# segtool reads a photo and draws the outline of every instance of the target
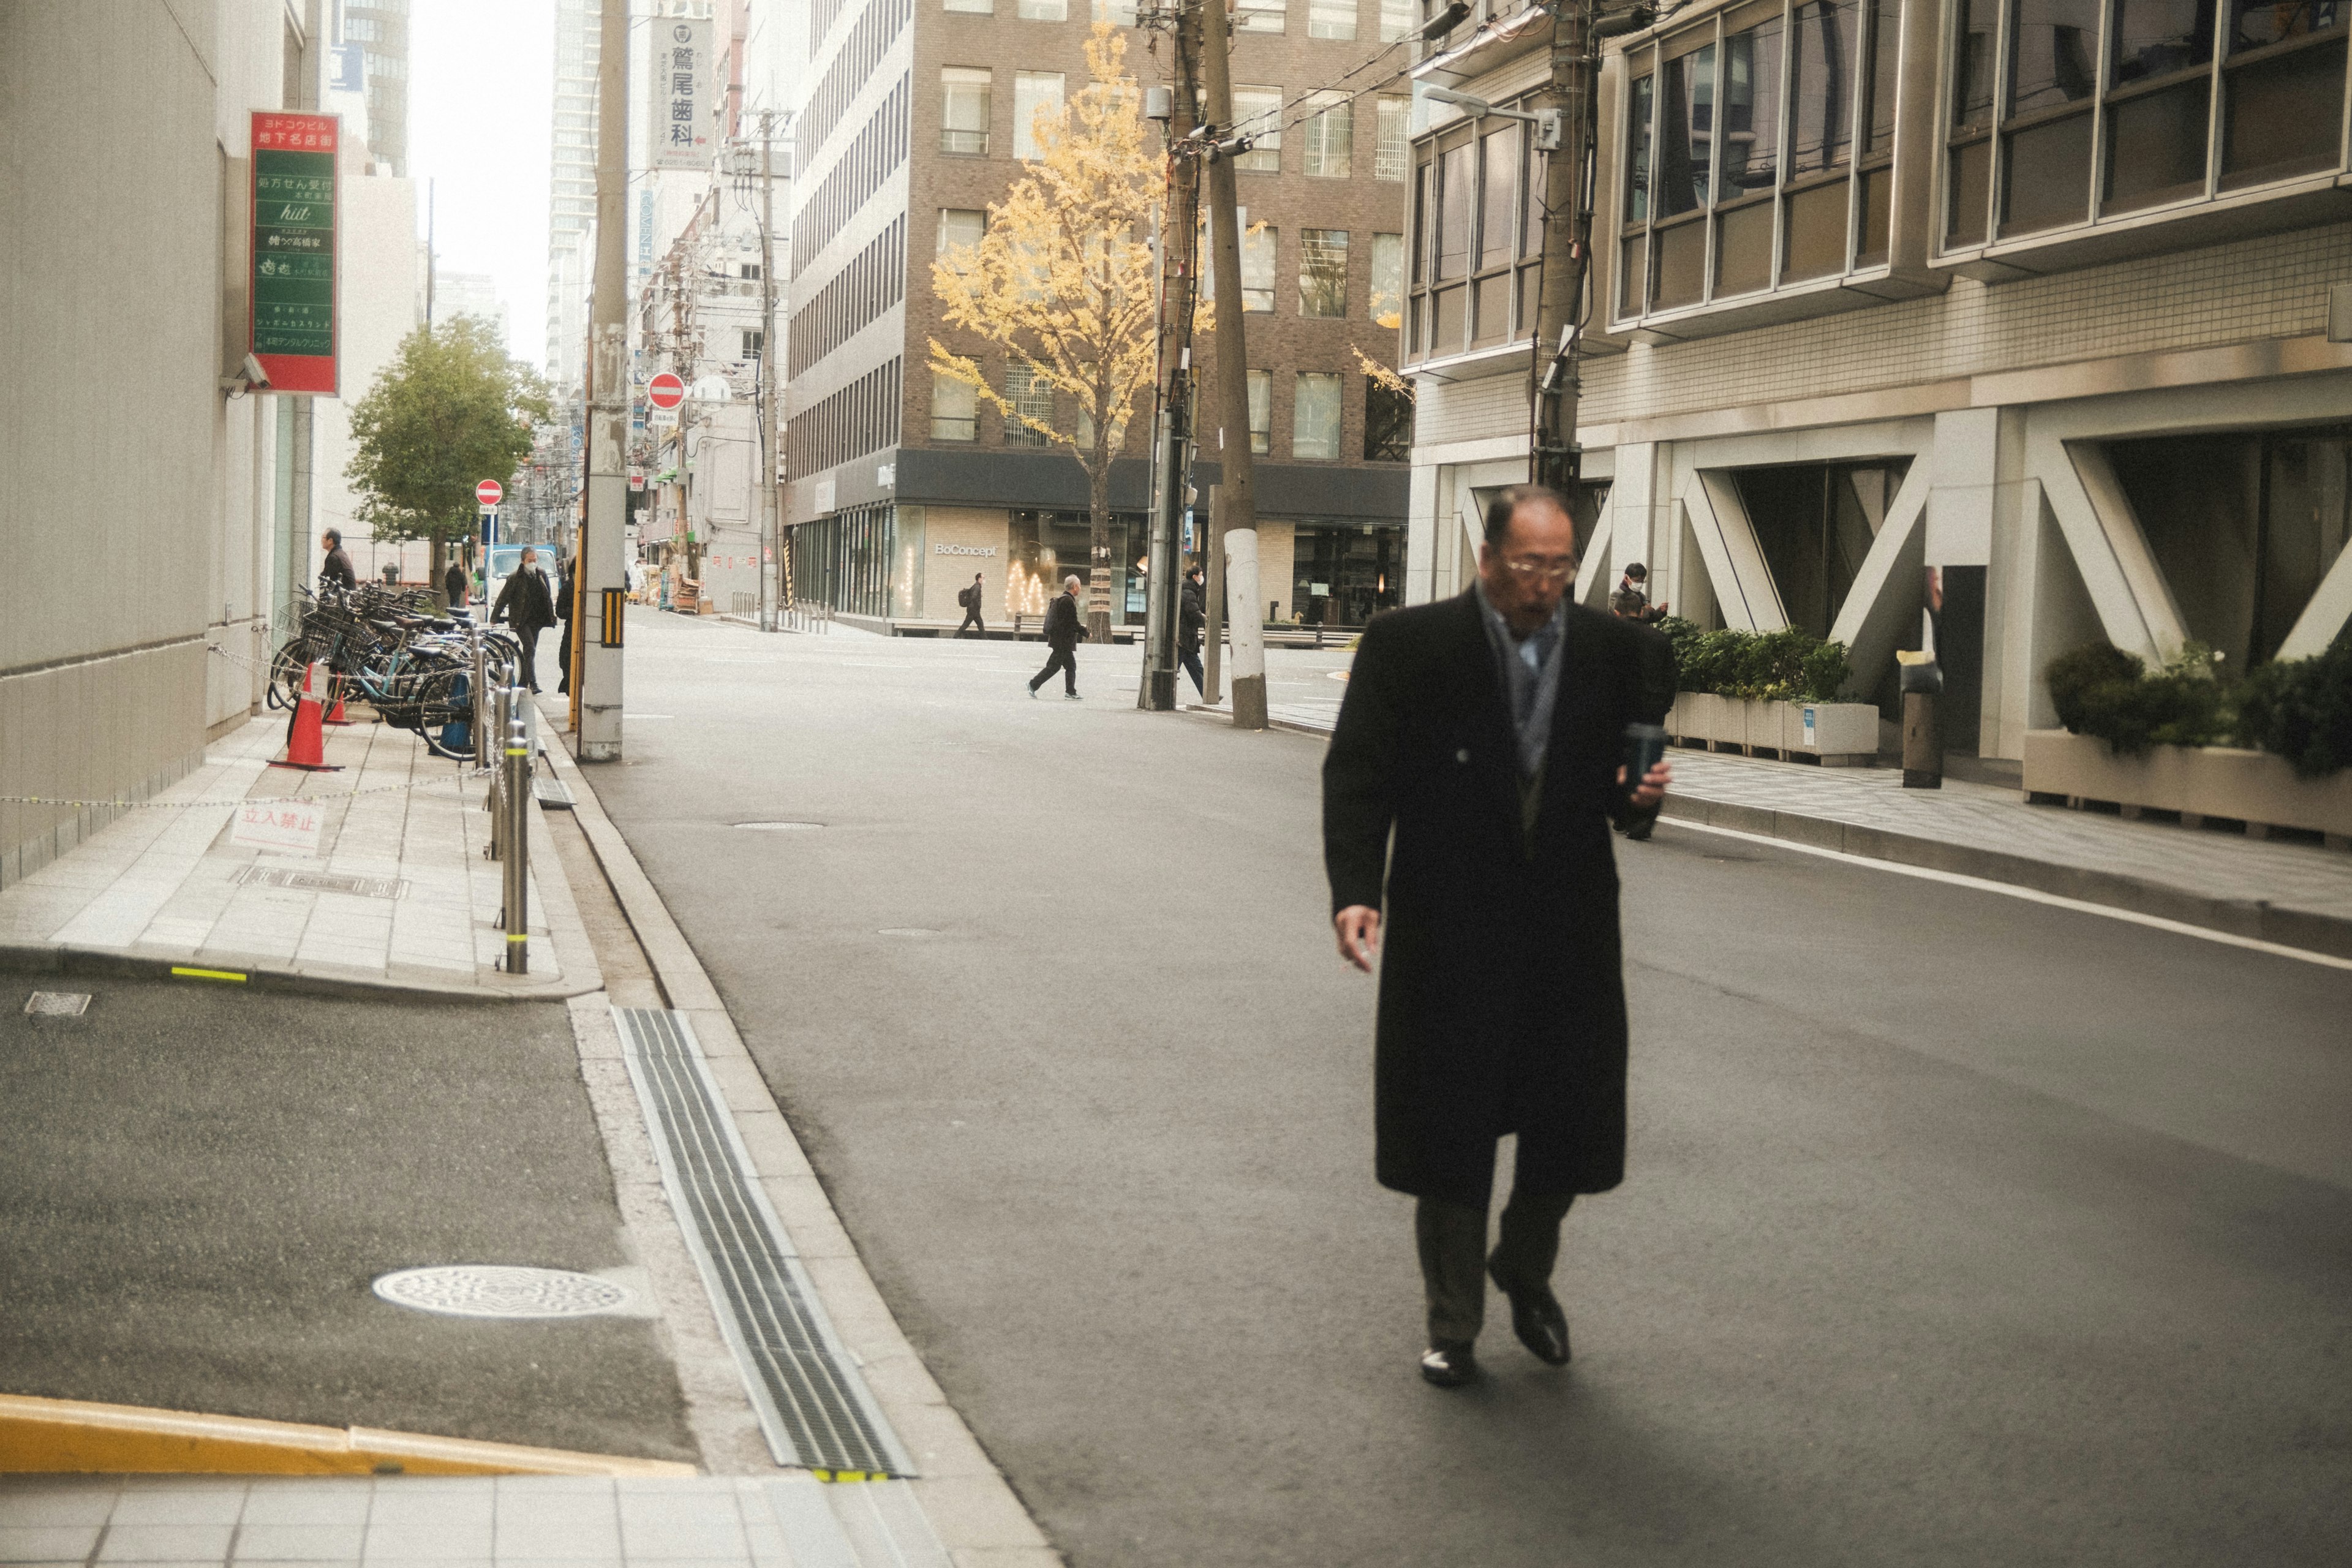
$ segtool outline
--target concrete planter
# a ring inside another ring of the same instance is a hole
[[[1664,724],[1670,734],[1681,742],[1702,743],[1711,750],[1769,751],[1783,756],[1816,758],[1827,765],[1866,765],[1875,761],[1878,743],[1878,710],[1872,704],[1741,700],[1711,694],[1684,693],[1678,695]]]
[[[2028,731],[2024,742],[2023,787],[2028,798],[2052,795],[2077,806],[2085,801],[2115,802],[2129,818],[2149,809],[2179,812],[2185,825],[2199,826],[2206,816],[2244,821],[2251,836],[2262,837],[2273,826],[2320,832],[2334,848],[2352,843],[2352,768],[2321,779],[2301,779],[2284,760],[2260,751],[2219,747],[2154,746],[2145,757],[2119,756],[2101,739],[2049,730]]]

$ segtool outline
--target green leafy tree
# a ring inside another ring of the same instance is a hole
[[[362,497],[355,514],[381,539],[427,539],[432,544],[433,581],[440,581],[450,541],[469,536],[478,513],[474,489],[485,478],[507,483],[532,449],[532,423],[550,414],[549,391],[537,373],[509,357],[490,323],[465,316],[413,331],[350,416],[355,453],[345,471]]]

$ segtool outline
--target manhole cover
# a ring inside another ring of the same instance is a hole
[[[411,1309],[446,1315],[486,1318],[559,1318],[616,1312],[631,1306],[632,1292],[611,1281],[581,1273],[524,1267],[476,1265],[431,1267],[397,1271],[375,1279],[373,1291],[382,1300]]]
[[[79,1016],[84,1014],[91,999],[89,994],[36,991],[31,993],[24,1009],[26,1016]]]
[[[731,825],[741,830],[769,832],[814,830],[822,828],[824,824],[806,821],[747,821]]]
[[[384,900],[399,900],[404,896],[408,883],[397,878],[372,878],[254,865],[246,868],[234,879],[239,885],[283,888],[293,890],[338,893]]]

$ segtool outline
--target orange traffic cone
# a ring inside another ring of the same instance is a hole
[[[289,725],[286,759],[268,764],[310,771],[340,771],[340,767],[323,763],[322,701],[330,680],[325,664],[314,661],[306,668],[304,679]]]
[[[347,726],[353,722],[346,717],[343,692],[343,682],[339,677],[331,681],[333,699],[332,706],[325,714],[323,722],[330,725]]]

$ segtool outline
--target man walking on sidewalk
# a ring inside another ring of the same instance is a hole
[[[559,643],[559,694],[568,694],[572,656],[575,582],[578,557],[576,549],[573,555],[565,560],[561,570],[555,595],[554,613],[562,629]]]
[[[958,602],[965,610],[964,619],[958,628],[956,636],[961,637],[966,627],[977,627],[979,636],[984,639],[986,631],[982,612],[984,594],[983,574],[976,573],[971,584],[958,594]]]
[[[1063,594],[1055,597],[1046,613],[1043,636],[1052,652],[1045,667],[1028,684],[1029,694],[1034,699],[1038,690],[1059,668],[1066,680],[1066,700],[1078,700],[1076,683],[1075,648],[1081,636],[1081,624],[1076,607],[1076,597],[1082,582],[1076,574],[1066,576]]]
[[[1201,654],[1205,619],[1205,593],[1202,568],[1196,565],[1188,572],[1181,586],[1177,648],[1180,666],[1195,683],[1196,695],[1205,697],[1204,673]]]
[[[1467,595],[1382,615],[1367,625],[1324,766],[1324,837],[1335,931],[1342,958],[1369,973],[1386,924],[1376,1037],[1376,1176],[1383,1185],[1412,1195],[1429,1331],[1420,1374],[1442,1387],[1471,1381],[1489,1276],[1508,1299],[1516,1334],[1542,1362],[1570,1360],[1569,1325],[1549,1284],[1562,1223],[1576,1194],[1605,1192],[1622,1181],[1627,1032],[1611,821],[1655,815],[1672,775],[1663,762],[1628,789],[1622,763],[1627,724],[1648,716],[1641,650],[1633,626],[1566,600],[1575,569],[1574,529],[1561,498],[1541,486],[1508,489],[1486,510],[1477,582]],[[1496,1139],[1517,1134],[1515,1181],[1493,1254],[1486,1247]]]
[[[519,566],[508,578],[493,605],[490,621],[508,620],[520,643],[520,672],[524,683],[534,695],[540,691],[535,672],[536,643],[541,630],[555,622],[550,587],[537,565],[536,550],[527,546],[522,552]]]
[[[356,589],[356,575],[351,560],[344,549],[340,531],[330,527],[324,531],[321,542],[324,556],[319,580],[321,589],[334,587],[349,592]]]

